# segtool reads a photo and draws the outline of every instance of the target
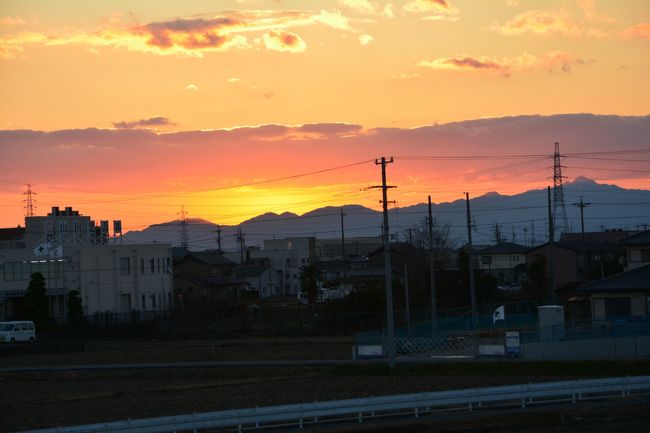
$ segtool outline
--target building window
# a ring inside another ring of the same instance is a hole
[[[141,274],[144,274],[145,272],[145,263],[143,258],[141,258],[140,261],[140,268]]]
[[[150,259],[150,272],[153,274],[155,270],[154,267],[154,259],[152,259],[154,258]]]
[[[161,273],[161,267],[160,258],[158,258],[157,261],[157,269],[158,273]]]
[[[146,310],[146,295],[141,295],[142,309],[145,310]]]
[[[492,262],[492,257],[490,256],[482,256],[481,259],[481,263],[485,265],[490,265]]]
[[[128,257],[120,257],[119,261],[120,267],[120,275],[125,276],[130,275],[130,258]]]
[[[152,309],[156,310],[156,295],[154,294],[152,295],[151,296]]]
[[[171,260],[168,256],[166,259],[166,272],[169,274],[171,271]]]

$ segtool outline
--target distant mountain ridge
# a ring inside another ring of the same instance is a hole
[[[338,239],[341,235],[341,207],[328,206],[312,210],[302,215],[286,212],[281,214],[267,213],[251,218],[237,226],[219,225],[200,218],[188,219],[189,247],[196,250],[215,248],[220,234],[223,249],[229,251],[237,250],[236,232],[240,226],[247,246],[263,246],[263,240],[296,236],[311,236]],[[475,243],[488,244],[494,241],[494,228],[498,223],[502,235],[506,240],[529,245],[545,242],[548,234],[547,215],[547,189],[537,189],[510,196],[491,192],[470,200],[473,225],[473,239]],[[615,185],[601,184],[579,175],[575,181],[564,185],[565,208],[571,231],[580,231],[580,220],[579,209],[573,205],[583,197],[585,202],[591,203],[585,209],[585,230],[624,229],[635,230],[650,222],[650,191],[619,188]],[[375,236],[381,235],[382,216],[380,212],[355,204],[343,205],[345,233],[345,238]],[[439,222],[449,226],[451,238],[463,243],[466,238],[466,205],[464,200],[460,200],[432,205],[432,212]],[[421,223],[428,217],[428,205],[423,203],[389,211],[390,232],[394,239],[405,240],[406,229]],[[128,242],[163,242],[180,245],[180,223],[175,220],[152,225],[141,231],[130,231],[125,236]]]

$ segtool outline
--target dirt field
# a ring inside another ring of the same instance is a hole
[[[440,390],[592,377],[650,374],[650,361],[629,362],[531,363],[515,362],[449,363],[400,367],[393,371],[383,366],[371,366],[244,368],[131,369],[61,372],[0,373],[0,388],[4,397],[0,407],[0,431],[4,432],[57,426],[260,406],[389,394]],[[159,342],[102,343],[88,346],[86,352],[60,354],[0,358],[0,367],[40,366],[51,365],[233,360],[351,359],[351,341],[319,339],[315,340],[295,340],[167,343]]]

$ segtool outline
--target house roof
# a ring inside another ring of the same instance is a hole
[[[518,244],[510,242],[504,242],[499,244],[486,247],[476,252],[482,254],[522,254],[528,251],[528,247]]]
[[[15,228],[0,228],[0,240],[4,241],[5,240],[15,240],[22,239],[23,235],[24,235],[25,229],[19,226]]]
[[[197,252],[189,251],[184,257],[177,259],[177,264],[186,260],[195,260],[208,265],[235,265],[235,263],[228,259],[221,253],[207,251]]]
[[[560,241],[553,244],[553,248],[560,248],[577,252],[582,252],[584,248],[588,252],[614,252],[622,249],[617,245],[605,242],[584,242],[584,247],[582,241],[575,241]],[[525,254],[529,254],[537,250],[548,246],[548,242],[528,249]]]
[[[635,269],[610,276],[604,279],[590,282],[582,285],[578,290],[582,292],[636,291],[650,291],[650,265],[646,265]]]
[[[236,276],[240,278],[253,277],[258,277],[262,275],[266,271],[269,269],[268,266],[252,265],[254,266],[247,265],[242,266],[238,266],[235,271]]]
[[[613,229],[609,230],[592,232],[584,232],[584,238],[586,242],[598,242],[615,244],[632,235],[638,233],[637,231],[631,231],[619,229]],[[583,238],[583,232],[571,232],[569,233],[562,233],[561,236],[560,241],[581,241]]]
[[[637,246],[650,245],[650,231],[644,231],[628,237],[624,239],[619,243],[624,246]]]

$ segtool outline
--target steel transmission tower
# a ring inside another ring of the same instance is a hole
[[[187,213],[184,206],[181,206],[181,210],[179,213],[179,219],[181,230],[181,247],[187,249],[188,247],[189,235],[188,228]]]
[[[555,234],[567,232],[569,227],[564,200],[563,185],[563,178],[566,178],[562,174],[561,156],[558,141],[555,144],[555,150],[553,158],[554,163],[553,166],[553,219],[555,228],[554,232]]]
[[[23,194],[27,197],[23,200],[25,204],[24,209],[25,207],[25,216],[28,217],[34,216],[34,200],[33,196],[37,194],[32,191],[32,184],[27,184],[27,191],[23,193]]]

